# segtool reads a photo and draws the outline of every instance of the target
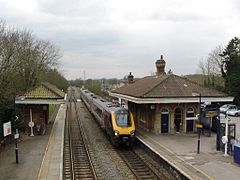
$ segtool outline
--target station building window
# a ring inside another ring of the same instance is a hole
[[[186,113],[186,117],[194,117],[195,115],[193,108],[188,108]]]

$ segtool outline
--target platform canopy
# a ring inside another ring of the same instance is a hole
[[[66,98],[66,94],[55,86],[49,83],[45,82],[46,83],[41,83],[41,84],[28,91],[24,94],[16,97],[15,103],[18,104],[59,104],[64,103]]]

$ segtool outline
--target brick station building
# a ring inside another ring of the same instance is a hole
[[[46,126],[48,125],[49,121],[49,105],[51,104],[55,104],[55,105],[59,104],[64,103],[65,99],[65,93],[49,83],[41,83],[40,85],[33,88],[28,91],[24,94],[20,96],[16,97],[16,99],[15,103],[23,105],[23,109],[25,125],[25,129],[28,133],[30,131],[29,124],[30,120],[34,123],[35,129],[38,128],[39,132],[40,130],[42,134],[44,134]]]
[[[157,70],[155,76],[147,76],[135,81],[133,76],[130,72],[128,79],[128,84],[110,92],[110,95],[119,99],[134,115],[136,125],[147,131],[151,131],[157,133],[175,133],[176,131],[185,132],[196,132],[196,115],[199,114],[199,99],[201,94],[202,102],[210,102],[214,103],[221,102],[229,102],[233,101],[233,97],[230,97],[223,93],[215,90],[204,87],[201,85],[186,78],[171,74],[165,74],[165,66],[166,62],[161,55],[161,59],[157,60],[155,64]],[[197,94],[199,96],[193,96]]]

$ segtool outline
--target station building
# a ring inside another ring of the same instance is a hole
[[[200,102],[208,102],[215,103],[232,102],[233,98],[221,92],[204,87],[201,85],[186,78],[171,74],[166,74],[165,69],[166,62],[161,55],[161,58],[155,62],[156,68],[156,75],[142,78],[135,81],[133,75],[130,73],[128,77],[128,83],[122,87],[121,87],[110,92],[111,96],[118,98],[121,103],[132,112],[135,119],[136,126],[148,131],[155,132],[156,134],[181,132],[186,133],[196,131],[196,115],[199,114]]]

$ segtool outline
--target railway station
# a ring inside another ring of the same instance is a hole
[[[144,154],[150,154],[152,158],[162,165],[165,172],[169,171],[171,176],[175,179],[237,179],[240,177],[239,164],[235,163],[231,155],[225,157],[221,151],[216,151],[216,136],[215,134],[210,137],[206,136],[201,136],[201,147],[199,155],[196,151],[197,139],[197,134],[189,134],[183,133],[175,134],[159,134],[149,131],[144,130],[143,128],[139,127],[136,134],[137,142]],[[66,158],[66,152],[65,148],[66,144],[66,132],[77,128],[78,120],[73,125],[69,125],[66,123],[68,118],[84,120],[80,127],[86,128],[86,121],[97,124],[93,117],[92,117],[83,103],[80,99],[80,89],[75,89],[70,92],[74,92],[76,96],[69,96],[67,101],[61,105],[57,112],[55,120],[50,131],[46,133],[45,139],[42,148],[38,148],[38,153],[33,156],[30,156],[25,153],[20,153],[20,162],[17,166],[12,162],[14,158],[10,159],[5,158],[0,162],[6,164],[4,169],[2,164],[0,167],[0,171],[3,175],[4,179],[16,177],[20,179],[24,179],[29,176],[39,180],[48,179],[77,179],[77,177],[87,177],[91,176],[89,170],[96,165],[94,162],[89,166],[78,164],[76,171],[80,169],[83,165],[83,174],[79,172],[72,177],[71,172],[70,157]],[[35,141],[28,139],[20,143],[19,151],[27,151],[30,149],[34,150],[37,143],[43,140],[35,136]],[[100,135],[93,137],[92,140],[98,150],[96,152],[102,152],[101,148],[107,146],[107,149],[112,153],[115,151],[111,144],[102,146],[103,141]],[[141,175],[134,176],[129,172],[125,170],[125,179],[139,179],[138,176],[147,177],[149,176],[146,169]],[[101,178],[105,177],[104,172],[104,167],[102,167],[96,171],[93,179]],[[118,167],[115,175],[112,175],[111,179],[123,174],[124,174]],[[75,105],[77,109],[76,115],[69,114],[68,111],[73,111]],[[30,168],[31,170],[27,175],[20,170]],[[79,141],[79,136],[72,137],[78,141],[73,144],[75,147]],[[15,175],[11,174],[13,168],[19,169]],[[21,144],[27,144],[28,148],[21,146]],[[30,167],[31,162],[35,162],[34,166]],[[94,156],[90,151],[89,156]],[[80,152],[79,147],[77,147],[77,151]],[[99,130],[100,134],[103,134],[101,130]],[[85,139],[87,134],[85,131]],[[120,168],[123,164],[119,164]],[[120,161],[117,163],[124,163]]]
[[[201,102],[210,101],[215,103],[220,102],[231,102],[233,98],[223,93],[203,87],[187,79],[171,74],[165,74],[165,61],[162,56],[156,63],[156,75],[142,78],[135,81],[131,72],[128,77],[128,81],[126,85],[110,92],[111,96],[119,98],[120,103],[110,102],[84,88],[69,87],[67,95],[47,83],[43,83],[25,94],[16,98],[16,104],[23,105],[26,133],[31,136],[24,136],[19,143],[19,161],[16,165],[12,163],[14,156],[9,156],[10,151],[0,153],[2,155],[0,169],[3,179],[36,179],[40,180],[49,179],[80,179],[84,178],[93,179],[207,179],[238,179],[240,175],[240,166],[238,162],[229,150],[227,156],[218,147],[218,136],[214,133],[210,136],[204,135],[204,131],[200,132],[196,125],[200,123],[197,114],[201,112]],[[49,104],[58,104],[54,117],[48,117]],[[31,122],[40,126],[39,133],[34,137]],[[235,129],[240,128],[239,117],[232,117],[230,121],[235,123]],[[22,173],[26,168],[31,168],[30,174]],[[10,172],[17,167],[16,176]],[[236,137],[240,136],[238,131]],[[34,162],[34,166],[29,165]],[[195,91],[198,95],[194,96]]]
[[[239,12],[240,2],[236,0],[210,1],[158,1],[89,1],[5,0],[0,2],[0,174],[0,180],[77,180],[81,179],[102,180],[240,180],[240,36]]]
[[[231,102],[234,98],[215,90],[211,90],[189,80],[173,74],[165,74],[165,61],[162,56],[155,63],[156,67],[156,75],[142,78],[135,81],[133,75],[129,72],[128,81],[124,86],[110,92],[110,96],[117,97],[120,103],[110,102],[84,88],[69,87],[66,95],[60,90],[47,83],[42,83],[37,87],[16,98],[16,104],[22,106],[25,122],[26,134],[19,141],[19,162],[13,164],[14,156],[8,151],[0,152],[1,156],[0,173],[3,179],[36,179],[40,180],[78,179],[86,178],[91,179],[198,179],[238,179],[240,175],[238,159],[238,155],[234,154],[228,149],[227,156],[218,148],[219,136],[214,133],[207,137],[202,130],[200,134],[198,125],[202,117],[196,115],[202,113],[201,103],[208,101],[215,103]],[[49,104],[58,104],[53,117],[48,117],[49,110]],[[240,129],[239,117],[230,117],[235,129]],[[31,123],[36,124],[34,131],[34,137]],[[23,173],[27,168],[31,169],[28,174]],[[16,174],[12,174],[12,169],[16,169]],[[236,136],[240,136],[239,132],[235,130]]]

